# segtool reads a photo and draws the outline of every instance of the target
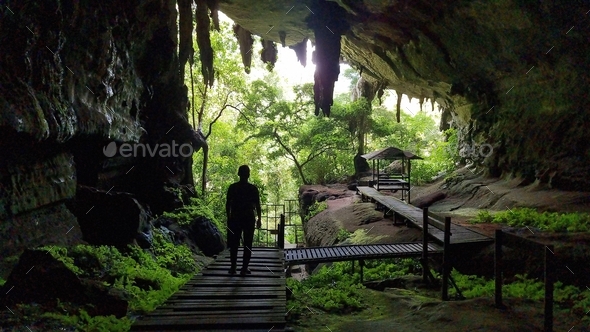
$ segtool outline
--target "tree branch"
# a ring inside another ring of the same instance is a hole
[[[307,180],[306,180],[302,170],[303,166],[303,165],[299,163],[296,157],[292,151],[285,145],[278,134],[275,129],[273,133],[273,135],[281,146],[291,157],[296,166],[300,176],[304,184],[309,184]]]
[[[231,95],[231,92],[229,92],[226,96],[224,101],[224,105],[220,110],[215,118],[209,123],[209,127],[208,132],[205,136],[206,140],[209,137],[212,132],[212,128],[213,126],[219,119],[222,115],[225,109],[229,106],[227,103],[228,100],[230,95]]]

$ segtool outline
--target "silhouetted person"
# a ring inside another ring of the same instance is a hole
[[[239,181],[230,185],[227,194],[226,209],[228,224],[228,244],[230,251],[231,267],[229,273],[236,274],[237,254],[240,241],[243,232],[243,242],[244,246],[243,263],[240,273],[242,275],[250,274],[248,267],[252,252],[251,251],[255,227],[261,228],[261,208],[259,192],[256,186],[248,182],[250,174],[250,168],[246,165],[241,165],[238,170]]]

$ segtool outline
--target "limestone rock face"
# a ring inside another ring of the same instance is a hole
[[[111,193],[131,193],[158,212],[170,209],[164,186],[180,187],[192,182],[189,157],[154,157],[134,154],[124,156],[120,147],[124,144],[189,144],[197,151],[203,143],[199,134],[192,130],[184,117],[187,104],[187,92],[180,78],[177,52],[178,38],[176,1],[160,0],[112,2],[90,1],[82,5],[77,1],[20,1],[3,1],[0,15],[0,122],[0,240],[1,256],[16,254],[25,248],[45,244],[70,244],[78,242],[82,235],[75,216],[66,210],[64,203],[77,200],[76,187],[82,185]]]
[[[279,2],[234,0],[220,3],[220,10],[253,33],[278,43],[282,38],[287,46],[293,46],[308,38],[318,43],[309,22],[314,22],[315,8],[326,8],[336,3],[345,11],[343,17],[349,28],[341,34],[341,57],[361,71],[366,79],[414,98],[435,100],[442,108],[441,129],[457,128],[460,149],[466,161],[484,167],[491,176],[519,177],[529,182],[537,180],[561,189],[576,190],[587,188],[590,183],[590,131],[582,129],[590,118],[588,86],[590,61],[588,10],[582,3],[563,0],[551,2],[526,2],[514,0],[490,1],[330,1],[316,0]]]

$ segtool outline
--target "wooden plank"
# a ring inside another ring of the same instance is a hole
[[[221,317],[199,317],[194,315],[180,320],[174,317],[157,317],[157,319],[151,319],[141,320],[137,320],[133,325],[138,327],[154,325],[159,326],[165,325],[172,326],[190,326],[201,327],[198,325],[203,325],[208,326],[215,325],[230,326],[228,325],[240,326],[244,324],[259,324],[259,325],[267,323],[276,324],[284,324],[284,318],[280,317],[275,314],[258,315],[254,317],[250,314],[245,315],[228,315]],[[220,323],[219,319],[223,319],[224,320]]]
[[[263,300],[245,299],[234,300],[220,299],[213,299],[209,300],[185,300],[167,301],[161,308],[173,308],[185,306],[194,306],[201,305],[204,311],[211,307],[238,307],[261,306],[265,306],[269,305],[276,306],[284,305],[286,304],[279,299],[267,299]]]
[[[227,314],[229,309],[233,315],[240,315],[244,314],[251,315],[266,315],[271,314],[280,315],[284,315],[286,311],[285,308],[274,308],[270,307],[266,308],[217,308],[220,310],[199,311],[190,309],[196,309],[187,307],[180,310],[159,310],[149,315],[150,319],[156,319],[160,317],[166,317],[175,316],[181,319],[185,318],[181,316],[197,316],[203,318],[209,316],[222,316]]]

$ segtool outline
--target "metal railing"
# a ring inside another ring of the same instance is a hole
[[[299,205],[297,199],[285,200],[285,204],[264,204],[262,207],[262,227],[255,232],[253,243],[254,246],[263,247],[279,247],[284,248],[285,238],[290,243],[298,245],[304,243],[303,227],[299,215]],[[281,222],[283,226],[281,230]]]

